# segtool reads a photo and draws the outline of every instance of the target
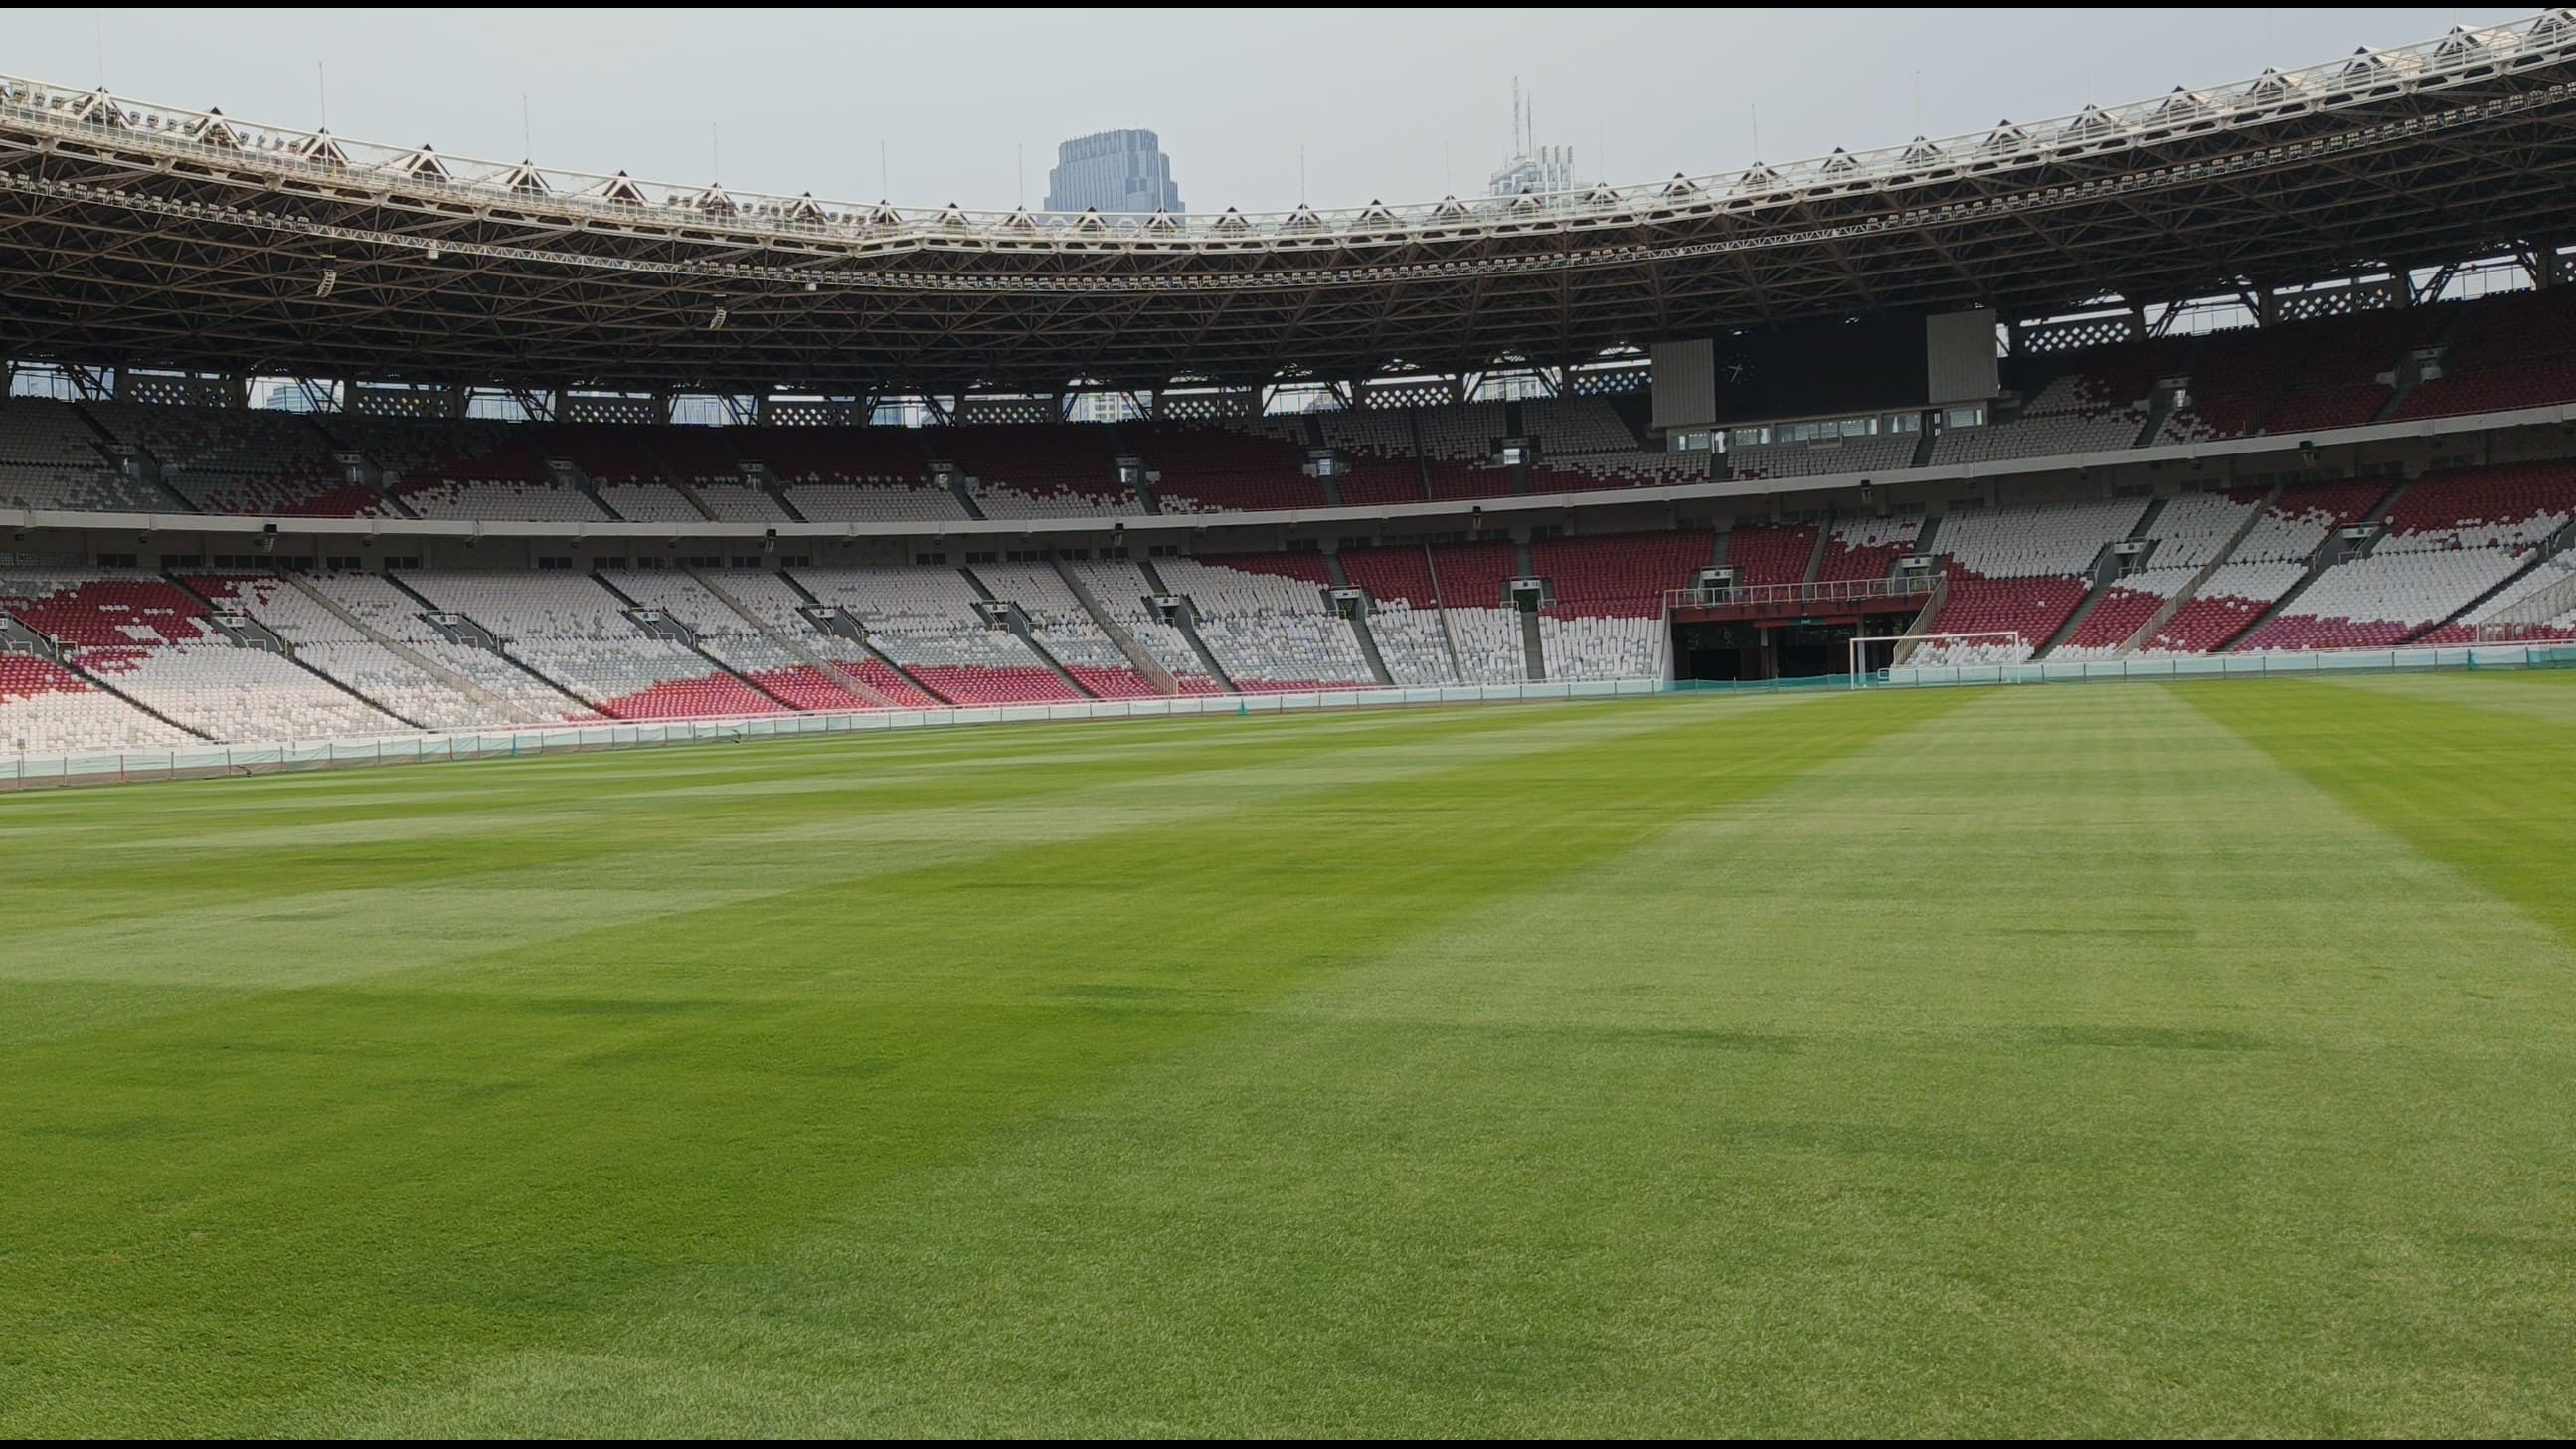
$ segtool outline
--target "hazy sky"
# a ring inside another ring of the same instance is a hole
[[[1192,211],[1283,209],[1306,195],[1320,207],[1476,193],[1508,147],[1513,76],[1535,94],[1537,140],[1574,147],[1580,175],[1620,181],[1732,169],[1753,158],[1756,109],[1763,158],[1779,161],[1969,131],[2243,77],[2528,14],[2517,10],[1606,11],[940,11],[304,12],[230,8],[90,11],[18,6],[0,29],[0,70],[83,87],[99,82],[133,97],[306,127],[321,119],[316,63],[327,70],[329,127],[337,134],[507,161],[523,155],[522,97],[540,163],[658,180],[911,205],[1039,203],[1058,140],[1107,127],[1158,129]]]

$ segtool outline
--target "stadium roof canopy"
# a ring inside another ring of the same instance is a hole
[[[1509,355],[1559,365],[1617,346],[1802,319],[1982,305],[2027,318],[2110,295],[2152,304],[2563,243],[2576,228],[2576,16],[2556,10],[2529,20],[2145,102],[1963,137],[1640,186],[1351,210],[1117,218],[850,205],[652,183],[369,144],[0,76],[0,353],[69,363],[449,383],[743,391],[1059,390],[1075,378],[1119,386],[1374,376],[1397,360],[1423,371],[1478,371]]]

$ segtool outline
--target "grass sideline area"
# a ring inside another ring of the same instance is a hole
[[[2568,1434],[2576,1408],[2576,675],[2538,673],[1718,698],[1009,729],[212,781],[0,797],[0,1433],[61,1434]]]

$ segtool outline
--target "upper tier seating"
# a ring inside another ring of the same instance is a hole
[[[693,490],[716,520],[730,522],[778,523],[791,521],[790,516],[772,496],[759,488],[739,482],[698,483]]]
[[[1947,430],[1937,440],[1930,459],[1933,465],[2126,449],[2133,446],[2145,422],[2147,404],[2158,382],[2178,372],[2187,346],[2183,339],[2153,339],[2093,347],[2052,361],[2059,370],[2038,385],[2018,414],[1983,427]]]
[[[1042,518],[1076,516],[1138,516],[1146,512],[1141,499],[1131,490],[1117,483],[1100,484],[1036,483],[1014,486],[978,480],[971,491],[979,511],[989,518]]]
[[[727,445],[724,430],[700,424],[627,429],[635,450],[649,465],[657,465],[652,476],[692,485],[739,483],[744,475],[742,466]]]
[[[988,483],[1068,485],[1085,488],[1116,488],[1117,439],[1113,427],[1096,423],[963,425],[922,429],[919,436],[939,458],[952,463],[968,475]]]
[[[537,485],[547,483],[542,432],[537,426],[477,420],[417,420],[343,416],[328,420],[333,435],[359,451],[382,471],[386,489],[397,493],[404,484],[479,481]]]
[[[721,441],[747,463],[762,464],[780,484],[919,484],[927,475],[927,461],[914,429],[895,427],[845,426],[751,426],[720,429]]]
[[[2372,421],[2393,402],[2402,420],[2576,401],[2576,288],[2531,292],[2006,359],[2006,373],[2027,404],[1998,403],[1993,424],[1945,430],[1929,443],[1915,431],[1744,447],[1727,454],[1649,452],[1608,398],[1533,398],[1518,404],[1521,429],[1538,440],[1538,459],[1522,470],[1490,466],[1487,453],[1511,417],[1504,403],[1328,410],[1310,415],[1100,424],[722,427],[420,419],[17,398],[0,401],[0,508],[309,515],[398,515],[572,522],[610,516],[550,472],[549,461],[577,468],[621,519],[685,524],[699,518],[694,504],[664,486],[697,491],[718,520],[852,522],[957,519],[966,508],[926,483],[933,453],[962,467],[985,514],[1000,518],[1131,515],[1144,505],[1114,474],[1121,449],[1141,455],[1166,513],[1396,504],[1503,496],[1521,485],[1542,494],[1704,482],[1711,472],[1754,479],[1905,470],[1920,450],[1936,465],[2126,449],[2160,378],[2188,376],[2188,392],[2155,441],[2300,434]],[[1330,486],[1299,471],[1316,442],[1341,448],[1353,466]],[[2440,347],[2440,374],[2395,395],[2388,384],[2412,353]],[[741,482],[771,478],[797,493],[792,512]],[[108,450],[136,448],[140,465],[121,471]],[[834,497],[851,486],[899,491]]]
[[[1145,512],[1141,500],[1117,479],[1114,429],[1102,424],[961,426],[923,430],[923,437],[933,450],[975,480],[972,491],[981,512],[991,518],[1022,518],[1079,515],[1137,515]]]
[[[121,475],[101,450],[102,438],[69,404],[46,399],[0,397],[0,506],[36,509],[137,512],[175,511],[170,496],[147,482]]]
[[[1899,432],[1810,442],[1761,444],[1734,448],[1723,455],[1727,476],[1746,479],[1778,479],[1829,474],[1881,472],[1908,468],[1919,443],[1919,433]]]
[[[621,519],[639,522],[695,522],[703,520],[704,514],[674,487],[658,482],[601,485],[597,490],[602,501]]]
[[[1536,437],[1542,457],[1563,458],[1579,455],[1637,452],[1642,444],[1609,400],[1601,398],[1560,397],[1531,399],[1522,404],[1523,429]]]
[[[1420,439],[1421,471],[1433,500],[1464,499],[1509,496],[1515,489],[1514,469],[1491,463],[1493,442],[1503,434],[1507,420],[1503,403],[1475,402],[1416,409],[1413,417]]]
[[[2280,388],[2282,378],[2293,366],[2306,340],[2285,330],[2264,329],[2213,333],[2205,338],[2192,364],[2187,401],[2167,417],[2157,441],[2170,443],[2243,436],[2257,431],[2261,412]]]
[[[664,480],[671,476],[639,442],[647,430],[602,423],[558,423],[543,426],[537,443],[543,456],[571,462],[594,486],[643,484]],[[649,430],[652,434],[670,441],[673,447],[692,454],[691,441],[712,441],[711,429],[662,427]]]
[[[583,493],[551,483],[511,482],[444,482],[405,484],[397,495],[405,506],[422,518],[568,522],[605,520],[610,516]]]
[[[2411,350],[2431,344],[2452,323],[2457,303],[2364,313],[2312,326],[2308,344],[2286,389],[2262,420],[2265,434],[2283,435],[2369,423],[2391,396],[2391,384],[2377,379],[2392,372],[2400,359]]]
[[[783,496],[808,522],[844,522],[967,519],[967,510],[947,488],[923,484],[800,484],[781,489]]]
[[[89,405],[89,413],[121,440],[134,445],[159,463],[162,483],[207,513],[316,517],[385,517],[394,511],[388,500],[374,489],[353,482],[335,455],[339,446],[308,416],[279,411],[102,403]]]
[[[1345,455],[1349,469],[1334,484],[1343,504],[1351,506],[1422,502],[1428,499],[1426,470],[1416,455],[1413,443],[1413,423],[1409,410],[1397,408],[1363,408],[1321,412],[1315,415],[1328,445]]]
[[[1308,451],[1303,417],[1235,419],[1216,423],[1133,422],[1120,426],[1120,435],[1144,461],[1156,499],[1165,513],[1198,513],[1322,507],[1327,496],[1320,481],[1302,474]]]
[[[1704,451],[1682,452],[1635,450],[1570,457],[1548,457],[1530,467],[1531,489],[1536,493],[1599,491],[1641,487],[1682,486],[1710,481],[1712,462],[1723,456]]]
[[[2405,419],[2518,409],[2567,401],[2576,395],[2576,290],[2560,287],[2541,292],[2486,300],[2466,306],[2450,339],[2442,377],[2417,384],[2395,414]]]

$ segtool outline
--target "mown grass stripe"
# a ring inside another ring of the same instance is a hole
[[[558,1339],[673,1274],[752,1254],[911,1167],[947,1158],[1304,982],[1643,840],[1698,804],[1766,789],[1957,702],[1927,695],[1910,701],[1821,701],[1761,710],[1666,705],[1427,723],[1373,761],[1374,730],[1341,738],[1341,760],[1228,796],[1224,770],[1173,769],[1166,781],[1223,802],[1217,812],[1063,841],[1027,840],[975,860],[809,881],[759,898],[565,934],[531,917],[526,940],[427,972],[277,991],[7,1051],[0,1095],[13,1169],[1,1181],[0,1424],[19,1432],[289,1432],[341,1424],[353,1393],[474,1370],[506,1352]],[[775,857],[714,842],[700,864],[705,882],[768,870]],[[425,866],[459,850],[507,851],[508,833],[422,842]],[[926,787],[947,794],[965,824],[987,804],[966,778]],[[266,857],[303,877],[323,863],[283,850]],[[566,870],[572,845],[549,838],[544,857]],[[200,907],[163,918],[176,938]]]
[[[2571,1427],[2571,1132],[2558,1104],[2576,1080],[2564,944],[2160,690],[1994,692],[1743,794],[1674,788],[1657,830],[1295,982],[1004,1122],[953,1158],[925,1160],[792,1223],[775,1241],[643,1280],[576,1332],[341,1420],[354,1432],[1185,1433],[2546,1433]],[[1102,1004],[1151,1004],[1155,982],[1112,982]]]

